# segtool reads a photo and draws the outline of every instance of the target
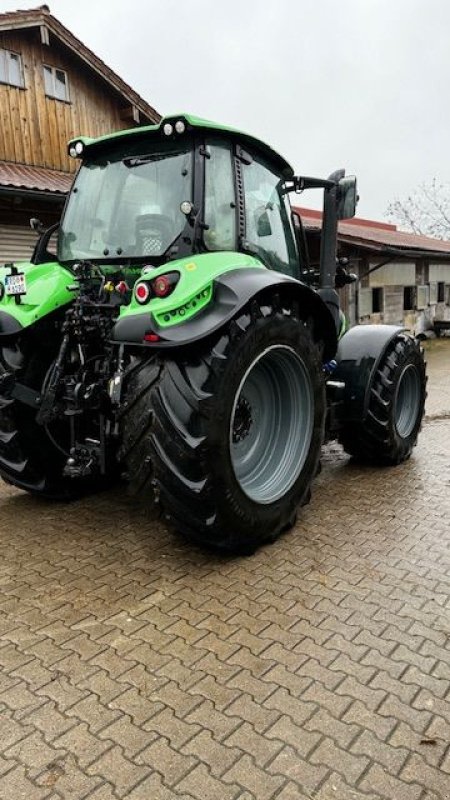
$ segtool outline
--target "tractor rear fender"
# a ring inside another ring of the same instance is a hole
[[[113,332],[113,340],[118,343],[131,344],[140,344],[157,349],[179,347],[197,342],[217,332],[234,318],[238,312],[256,298],[260,301],[266,295],[271,298],[278,294],[281,302],[287,297],[290,303],[296,302],[301,315],[312,320],[314,327],[314,339],[324,341],[324,361],[335,357],[337,346],[337,332],[332,316],[328,308],[316,291],[292,277],[261,267],[253,268],[241,268],[224,273],[214,280],[212,301],[200,312],[184,322],[166,327],[159,326],[154,317],[141,313],[127,316],[117,322]],[[160,337],[156,343],[148,342],[144,338],[150,331]]]
[[[0,267],[0,343],[14,337],[72,302],[74,298],[74,292],[69,288],[74,282],[73,274],[66,268],[57,262],[42,263],[37,265],[27,262],[13,265],[9,264]],[[11,267],[15,268],[17,273],[24,276],[25,292],[19,297],[6,294],[5,287],[5,278],[12,273]]]
[[[379,364],[390,343],[404,328],[398,326],[380,324],[372,325],[359,325],[352,328],[340,339],[336,359],[338,365],[332,376],[333,381],[342,382],[346,385],[343,394],[342,421],[360,421],[365,418],[367,412],[372,381]]]

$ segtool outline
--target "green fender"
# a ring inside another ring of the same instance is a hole
[[[74,298],[74,292],[69,291],[67,287],[73,284],[73,275],[57,262],[52,262],[36,265],[26,262],[15,264],[19,272],[24,273],[26,282],[26,292],[17,303],[15,297],[6,295],[4,291],[4,282],[5,276],[10,274],[10,265],[0,266],[0,282],[3,287],[0,292],[0,336],[12,336],[33,325],[59,308],[69,304]]]
[[[315,338],[323,340],[325,345],[324,360],[333,358],[337,348],[337,333],[331,313],[317,292],[294,278],[265,268],[259,259],[243,253],[222,252],[194,256],[190,258],[171,262],[141,276],[150,281],[161,274],[176,271],[180,272],[180,279],[174,291],[167,298],[152,298],[147,304],[139,305],[134,295],[130,304],[122,309],[119,319],[114,327],[112,337],[115,342],[131,345],[139,345],[156,349],[177,347],[197,342],[216,332],[226,324],[246,305],[262,293],[269,291],[271,295],[285,293],[302,308],[313,321]]]

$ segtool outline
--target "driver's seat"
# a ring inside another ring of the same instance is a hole
[[[136,254],[146,256],[161,256],[167,248],[171,241],[172,237],[172,221],[166,216],[158,214],[146,214],[138,217],[136,221]]]

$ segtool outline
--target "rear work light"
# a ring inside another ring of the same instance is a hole
[[[162,275],[155,279],[152,283],[152,287],[154,292],[157,297],[165,297],[170,294],[171,288],[171,284],[168,275]]]
[[[170,295],[174,290],[180,278],[180,273],[176,271],[166,273],[158,276],[152,280],[150,282],[152,293],[155,297],[164,298]]]

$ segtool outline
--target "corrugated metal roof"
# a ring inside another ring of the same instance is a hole
[[[19,10],[14,12],[0,13],[0,30],[6,30],[44,26],[62,43],[67,47],[80,59],[98,73],[101,77],[130,103],[136,106],[143,115],[151,122],[159,122],[160,114],[151,106],[97,56],[52,15],[47,4],[34,9]]]
[[[432,238],[425,236],[396,230],[392,231],[370,228],[362,225],[358,226],[353,224],[351,225],[344,222],[339,222],[339,235],[353,241],[368,242],[377,245],[394,248],[426,250],[445,253],[450,253],[450,242]]]
[[[425,236],[397,230],[395,226],[387,223],[375,223],[369,220],[354,218],[347,221],[339,221],[338,234],[340,241],[351,243],[367,249],[379,250],[390,249],[400,249],[426,251],[450,255],[450,242]],[[311,230],[321,230],[322,214],[318,211],[301,208],[296,208],[302,219],[305,228]]]
[[[6,187],[65,195],[69,190],[73,180],[73,175],[61,171],[0,161],[0,187]]]

